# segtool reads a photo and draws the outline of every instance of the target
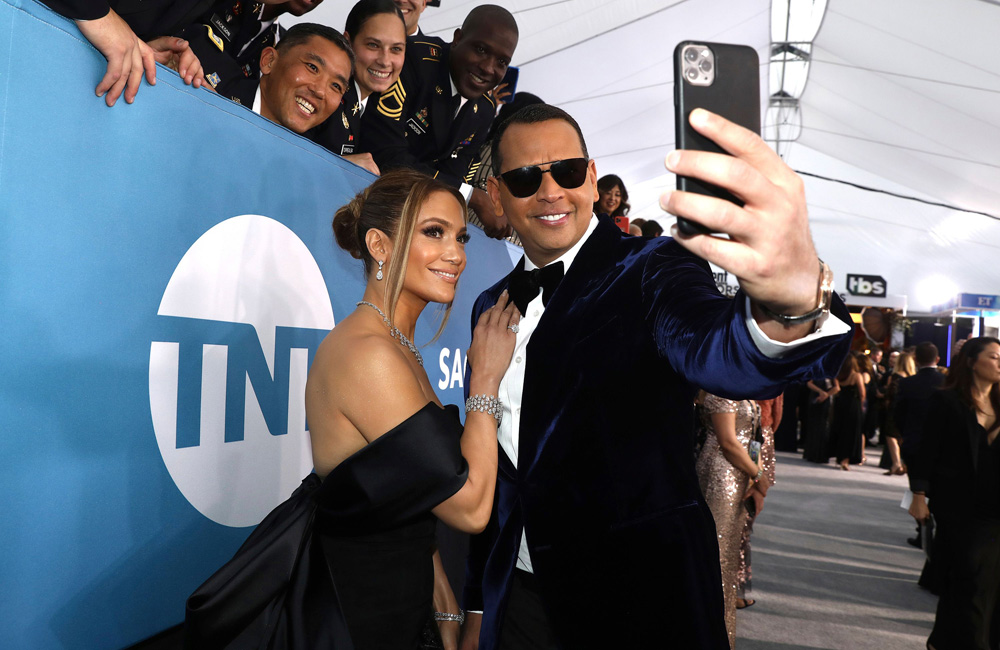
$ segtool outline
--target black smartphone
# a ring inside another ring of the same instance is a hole
[[[675,144],[676,148],[722,153],[727,153],[712,141],[696,132],[689,124],[689,115],[695,108],[704,108],[752,131],[759,135],[761,127],[760,112],[759,60],[756,51],[749,46],[695,41],[683,41],[674,49],[674,74]],[[677,176],[677,189],[721,198],[742,206],[743,202],[723,188],[688,177]],[[688,235],[710,233],[710,229],[690,219],[677,217],[680,232]]]

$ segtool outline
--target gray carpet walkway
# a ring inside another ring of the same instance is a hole
[[[752,548],[754,606],[738,612],[737,650],[849,649],[856,650],[922,650],[933,623],[937,598],[915,585],[923,564],[923,552],[906,544],[905,539],[915,534],[913,519],[898,506],[906,486],[905,477],[887,476],[877,467],[878,451],[869,449],[869,465],[844,472],[834,465],[823,466],[805,462],[798,454],[778,452],[776,485],[770,491],[754,529]]]

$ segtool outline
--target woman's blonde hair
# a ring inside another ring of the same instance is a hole
[[[901,352],[897,358],[893,369],[893,373],[906,377],[913,376],[916,372],[915,362],[912,354],[908,352]]]

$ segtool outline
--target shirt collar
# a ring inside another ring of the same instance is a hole
[[[258,82],[253,103],[252,109],[256,114],[261,114],[261,92],[260,85]]]
[[[360,107],[359,116],[363,115],[364,111],[365,111],[367,102],[370,98],[371,94],[361,100],[361,90],[356,78],[353,82],[358,99],[359,98],[358,102]]]
[[[598,218],[593,214],[586,231],[580,239],[568,250],[561,256],[550,263],[563,262],[564,266],[564,274],[568,272],[571,265],[582,247],[592,234],[598,225]],[[525,262],[525,270],[532,270],[538,267],[525,254],[524,258]]]
[[[461,95],[459,93],[449,71],[449,78],[451,90],[451,96],[459,95],[460,101],[458,109],[459,111],[462,108],[468,100],[468,99]]]

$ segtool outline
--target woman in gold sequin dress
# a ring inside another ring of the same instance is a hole
[[[757,401],[760,411],[760,429],[762,434],[761,461],[769,487],[775,483],[775,432],[780,425],[783,413],[783,394],[775,399]],[[740,564],[737,574],[737,609],[742,609],[755,604],[755,600],[747,597],[752,585],[751,536],[756,515],[760,513],[760,509],[755,509],[747,518],[741,535],[740,550]]]
[[[769,483],[762,466],[750,459],[748,448],[759,422],[759,408],[753,400],[734,401],[708,394],[703,401],[703,423],[707,431],[706,439],[696,462],[696,467],[702,492],[713,514],[717,528],[727,627],[731,647],[735,647],[737,577],[740,561],[740,542],[747,515],[745,500],[752,495],[760,506]]]

